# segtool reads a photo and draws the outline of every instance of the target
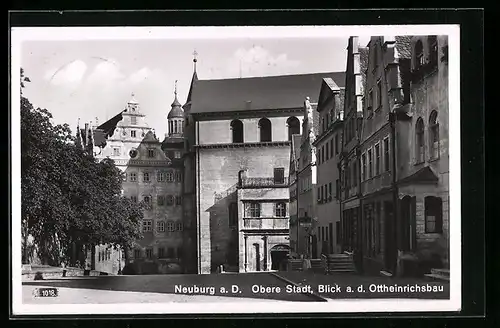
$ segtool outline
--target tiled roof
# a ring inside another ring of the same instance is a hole
[[[328,73],[321,73],[294,75],[242,78],[238,79],[204,80],[195,81],[192,93],[192,104],[191,113],[231,112],[249,110],[265,110],[283,108],[301,108],[305,97],[309,96],[311,102],[317,102],[317,99],[323,78],[331,77],[339,87],[343,88],[345,84],[345,72],[330,72]]]
[[[409,176],[400,180],[398,183],[401,184],[422,183],[437,183],[439,179],[437,176],[430,167],[426,166],[426,167],[420,169],[416,172]]]
[[[106,138],[112,135],[117,125],[123,118],[122,114],[125,110],[119,113],[112,118],[97,127],[97,129],[102,131],[105,135],[105,139]]]
[[[395,44],[398,54],[398,58],[411,59],[411,53],[412,55],[411,46],[411,36],[395,36],[396,43]]]

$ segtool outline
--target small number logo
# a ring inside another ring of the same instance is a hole
[[[58,295],[58,289],[56,288],[37,288],[39,289],[35,289],[33,292],[34,297],[57,297]]]

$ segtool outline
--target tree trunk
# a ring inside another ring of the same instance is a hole
[[[128,265],[130,262],[129,254],[128,249],[128,247],[124,245],[123,247],[123,251],[125,256],[125,265]]]
[[[95,245],[93,244],[91,244],[91,270],[95,270],[95,255],[96,257],[95,250]]]

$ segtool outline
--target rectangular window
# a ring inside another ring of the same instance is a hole
[[[368,178],[372,178],[373,176],[373,156],[372,151],[370,148],[368,151]]]
[[[284,180],[285,170],[284,168],[274,168],[274,183],[279,184],[284,184]]]
[[[154,158],[155,156],[155,150],[153,149],[148,149],[148,157],[150,158]]]
[[[165,256],[165,249],[163,247],[159,247],[161,248],[158,248],[158,258],[164,258]]]
[[[361,171],[362,176],[362,180],[365,181],[366,179],[367,168],[366,157],[366,153],[363,153],[362,156],[362,168],[361,166],[362,173]]]
[[[320,199],[319,197],[320,203],[323,201],[323,186],[320,186]]]
[[[278,217],[286,217],[286,204],[287,203],[281,202],[275,204],[275,216]]]
[[[132,196],[130,197],[132,201],[132,202],[137,203],[137,196]]]
[[[131,172],[130,175],[130,181],[132,182],[136,182],[137,180],[137,173],[135,172]]]
[[[376,144],[375,147],[375,175],[379,175],[380,173],[380,144]]]
[[[143,181],[146,182],[150,182],[150,176],[148,172],[144,172],[143,175]]]
[[[332,158],[334,155],[334,140],[330,140],[330,154]]]
[[[175,175],[175,181],[178,182],[182,182],[182,174],[180,172],[176,172]]]
[[[335,228],[336,232],[335,230],[336,236],[336,244],[339,245],[340,245],[340,241],[341,237],[340,236],[340,222],[338,221],[336,222],[335,223]]]
[[[329,228],[327,225],[325,228],[325,240],[328,241],[329,239]]]
[[[335,137],[335,154],[339,154],[339,145],[338,134],[336,134]]]
[[[168,221],[167,224],[167,231],[169,232],[173,232],[175,230],[175,226],[173,221]]]
[[[384,168],[386,172],[390,170],[390,153],[389,142],[389,138],[385,138],[383,142],[384,152]]]
[[[163,221],[157,221],[157,231],[160,232],[165,232],[165,222]]]
[[[157,181],[160,182],[164,182],[165,180],[165,176],[164,172],[157,172]]]
[[[169,206],[171,206],[175,204],[175,197],[171,195],[168,195],[166,198],[166,204]]]
[[[357,187],[358,183],[358,178],[357,174],[358,174],[357,166],[357,162],[354,162],[353,165],[353,181],[352,185],[353,187]]]
[[[171,172],[167,172],[166,174],[166,178],[167,182],[173,182],[174,180],[174,174]]]
[[[174,158],[179,159],[181,158],[181,152],[179,151],[175,151],[174,154]]]
[[[167,257],[170,258],[175,258],[175,248],[171,247],[170,246],[167,250]]]
[[[442,210],[442,202],[441,198],[430,196],[424,198],[425,214],[425,233],[443,233]]]
[[[144,220],[143,223],[143,232],[148,232],[152,231],[152,220]]]
[[[340,180],[338,179],[336,179],[336,193],[335,195],[336,199],[339,199],[340,193]]]
[[[120,156],[120,148],[116,147],[114,147],[113,150],[113,156]]]
[[[327,240],[325,238],[325,227],[321,227],[321,240],[323,241]]]
[[[326,145],[326,160],[328,161],[330,158],[329,146],[329,142],[327,142]]]
[[[332,186],[333,188],[332,183],[331,181],[328,185],[329,193],[328,192],[329,197],[329,201],[330,199],[331,201],[333,194]]]
[[[131,132],[131,137],[134,138],[136,137],[136,132],[137,131],[133,130]]]
[[[246,216],[249,217],[260,217],[261,213],[261,204],[256,202],[250,202],[252,203],[247,203],[245,204],[246,208]]]
[[[153,249],[151,248],[147,248],[146,251],[146,256],[148,259],[152,259],[153,257]]]
[[[377,83],[377,109],[382,107],[382,85],[381,80],[378,80]]]
[[[131,116],[131,125],[136,125],[137,123],[137,117],[135,116]]]
[[[371,89],[369,92],[368,110],[368,115],[372,114],[371,113],[372,107],[374,102],[373,99],[373,92]]]
[[[175,197],[175,205],[182,205],[182,196],[178,195]]]
[[[317,202],[320,203],[321,201],[321,196],[320,192],[321,188],[319,187],[317,187]]]
[[[317,233],[319,241],[321,241],[321,227],[317,227]]]
[[[134,257],[135,259],[140,258],[141,258],[141,250],[139,249],[135,249],[134,252]]]
[[[157,198],[157,202],[158,206],[164,206],[165,204],[165,197],[162,195],[158,195]]]

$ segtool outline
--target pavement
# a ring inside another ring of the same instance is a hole
[[[319,301],[314,295],[293,291],[293,285],[267,272],[260,273],[225,274],[193,275],[189,274],[169,275],[105,276],[91,277],[74,277],[36,281],[23,281],[23,303],[30,304],[94,304],[117,303],[186,302],[251,302],[255,301],[294,302],[304,302]],[[58,289],[58,297],[35,297],[33,291],[38,288],[49,288],[54,287]],[[287,292],[287,284],[288,288],[292,292]]]
[[[180,303],[201,302],[303,302],[334,301],[340,299],[414,298],[425,299],[449,299],[449,282],[429,281],[418,279],[364,276],[353,273],[334,273],[327,275],[320,273],[294,271],[292,272],[273,272],[197,275],[193,274],[161,275],[74,277],[37,281],[23,281],[23,303],[30,304],[100,304],[123,303],[155,303],[176,302]],[[58,297],[34,297],[34,290],[38,288],[52,288],[58,288]]]
[[[305,288],[309,286],[312,294],[325,299],[328,301],[339,299],[383,299],[392,298],[415,299],[450,299],[450,286],[449,281],[432,281],[416,278],[398,278],[379,276],[368,276],[355,273],[331,273],[328,275],[321,273],[294,271],[282,272],[273,273],[285,282],[294,283]]]

